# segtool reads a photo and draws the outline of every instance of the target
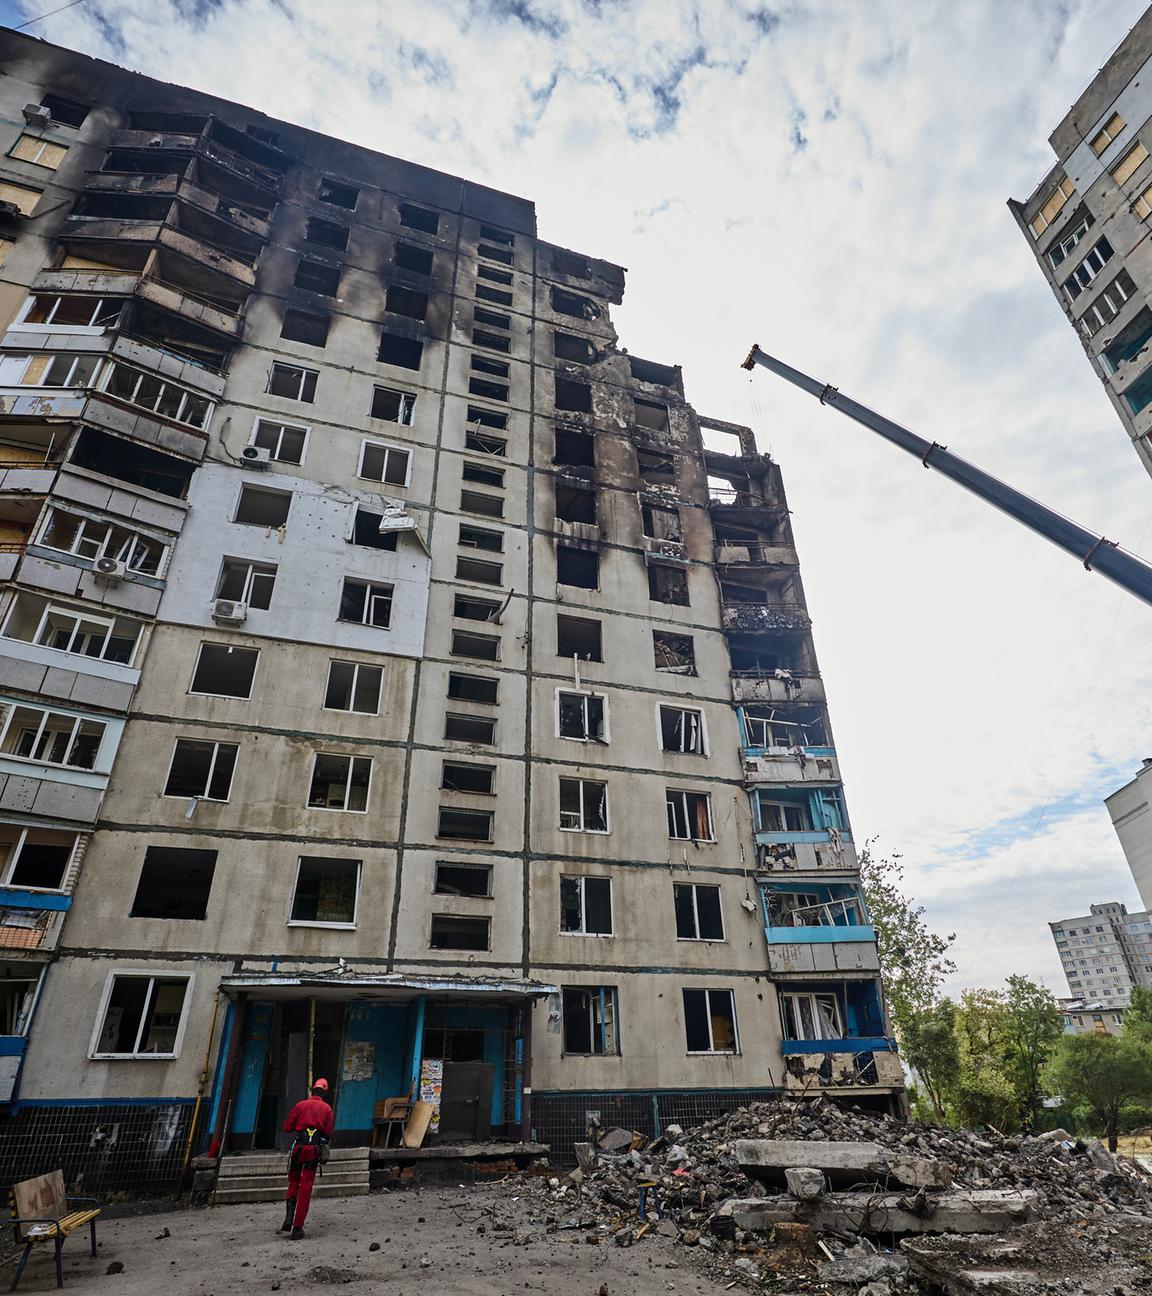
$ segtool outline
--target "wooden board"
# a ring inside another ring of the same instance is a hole
[[[38,1220],[58,1219],[67,1212],[67,1202],[62,1171],[58,1170],[15,1184],[12,1189],[15,1213],[18,1218]],[[37,1232],[37,1225],[23,1227],[22,1232],[24,1237]]]
[[[413,1104],[411,1114],[405,1126],[402,1142],[404,1148],[414,1149],[421,1147],[431,1121],[434,1111],[433,1104],[422,1101],[418,1101]]]

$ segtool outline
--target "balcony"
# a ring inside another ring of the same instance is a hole
[[[205,131],[198,133],[179,131],[126,129],[116,133],[110,140],[110,148],[132,152],[188,154],[209,160],[258,189],[273,195],[279,190],[283,177],[278,171],[243,157],[240,153],[217,140],[208,137]]]
[[[239,313],[200,296],[187,288],[174,285],[150,276],[141,277],[137,290],[137,296],[148,304],[187,320],[231,340],[238,340],[243,328],[243,320]]]
[[[839,834],[839,843],[833,842],[828,830],[821,832],[799,833],[757,833],[758,868],[766,875],[773,878],[785,875],[848,873],[858,871],[858,858],[850,835]]]
[[[787,670],[778,675],[774,669],[764,669],[731,670],[733,700],[738,703],[778,703],[801,702],[822,703],[827,701],[823,681],[818,674]]]
[[[92,192],[152,196],[170,196],[211,216],[227,222],[237,230],[264,241],[269,240],[271,233],[270,222],[245,211],[236,204],[178,173],[158,174],[141,174],[129,172],[99,172],[89,178],[85,190]]]
[[[805,1055],[856,1054],[862,1052],[896,1052],[896,1043],[887,1033],[878,980],[871,979],[844,979],[835,981],[821,980],[781,982],[778,988],[782,1025],[781,1051],[786,1056]]]
[[[55,950],[65,915],[71,904],[71,897],[23,891],[12,888],[0,888],[0,950],[6,954],[16,951],[21,955],[33,953],[48,954]]]
[[[811,747],[798,745],[790,748],[772,747],[766,748],[742,747],[745,786],[793,784],[798,782],[840,784],[841,780],[835,749],[830,747]]]
[[[785,632],[802,633],[811,630],[811,620],[804,606],[798,603],[768,602],[726,602],[722,605],[722,623],[725,630],[759,633],[766,632]]]

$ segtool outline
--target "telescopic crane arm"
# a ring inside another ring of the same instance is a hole
[[[758,364],[784,379],[920,459],[925,468],[933,468],[1080,560],[1087,571],[1097,571],[1146,603],[1152,604],[1152,565],[1119,548],[1116,543],[1082,527],[948,451],[946,446],[930,442],[843,394],[838,389],[800,372],[754,346],[741,366],[751,371]]]

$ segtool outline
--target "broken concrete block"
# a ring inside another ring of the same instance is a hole
[[[826,1182],[822,1172],[812,1167],[789,1167],[784,1172],[787,1189],[792,1196],[800,1200],[815,1200],[822,1196],[825,1190]]]
[[[818,1276],[822,1282],[832,1282],[861,1284],[904,1274],[908,1268],[908,1259],[900,1254],[875,1252],[865,1244],[861,1244],[833,1260],[818,1266]]]
[[[813,1168],[821,1171],[832,1185],[850,1186],[864,1179],[893,1182],[910,1187],[946,1188],[950,1186],[954,1175],[953,1167],[943,1162],[890,1151],[873,1142],[850,1142],[771,1140],[736,1140],[735,1155],[741,1170],[749,1177],[767,1182],[784,1183],[787,1168]]]
[[[1094,1168],[1108,1172],[1116,1172],[1118,1167],[1115,1159],[1102,1142],[1094,1138],[1087,1141],[1086,1146],[1086,1155]]]
[[[842,1232],[875,1233],[976,1233],[999,1232],[1026,1221],[1036,1210],[1039,1195],[1031,1190],[994,1190],[990,1189],[938,1194],[927,1199],[925,1210],[913,1209],[914,1201],[898,1193],[832,1192],[815,1202],[802,1202],[786,1196],[730,1199],[722,1204],[719,1213],[732,1215],[740,1228],[761,1232],[790,1220]]]

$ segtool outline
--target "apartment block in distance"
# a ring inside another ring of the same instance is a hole
[[[1133,779],[1105,799],[1111,820],[1143,904],[1146,909],[1152,909],[1152,807],[1149,800],[1152,795],[1152,759],[1145,758]]]
[[[1129,913],[1120,901],[1090,906],[1090,914],[1049,923],[1073,999],[1061,1002],[1066,1020],[1074,1030],[1118,1030],[1132,987],[1152,987],[1152,912]]]
[[[1152,247],[1148,239],[1152,210],[1152,12],[1145,12],[1049,137],[1057,161],[1026,200],[1008,203],[1055,295],[1099,377],[1145,468],[1152,473],[1152,352],[1146,350],[1152,338]]]
[[[274,1148],[285,1110],[318,1074],[333,1084],[338,1143],[376,1145],[387,1100],[432,1095],[432,1142],[543,1141],[564,1161],[591,1121],[649,1131],[667,1121],[697,1122],[737,1103],[799,1087],[889,1110],[902,1090],[779,471],[744,428],[696,416],[677,368],[628,355],[610,323],[625,286],[622,268],[539,240],[532,203],[7,32],[2,35],[0,438],[0,830],[4,843],[0,898],[0,1181],[38,1171],[47,1141],[69,1175],[113,1188],[176,1182],[195,1153]]]

